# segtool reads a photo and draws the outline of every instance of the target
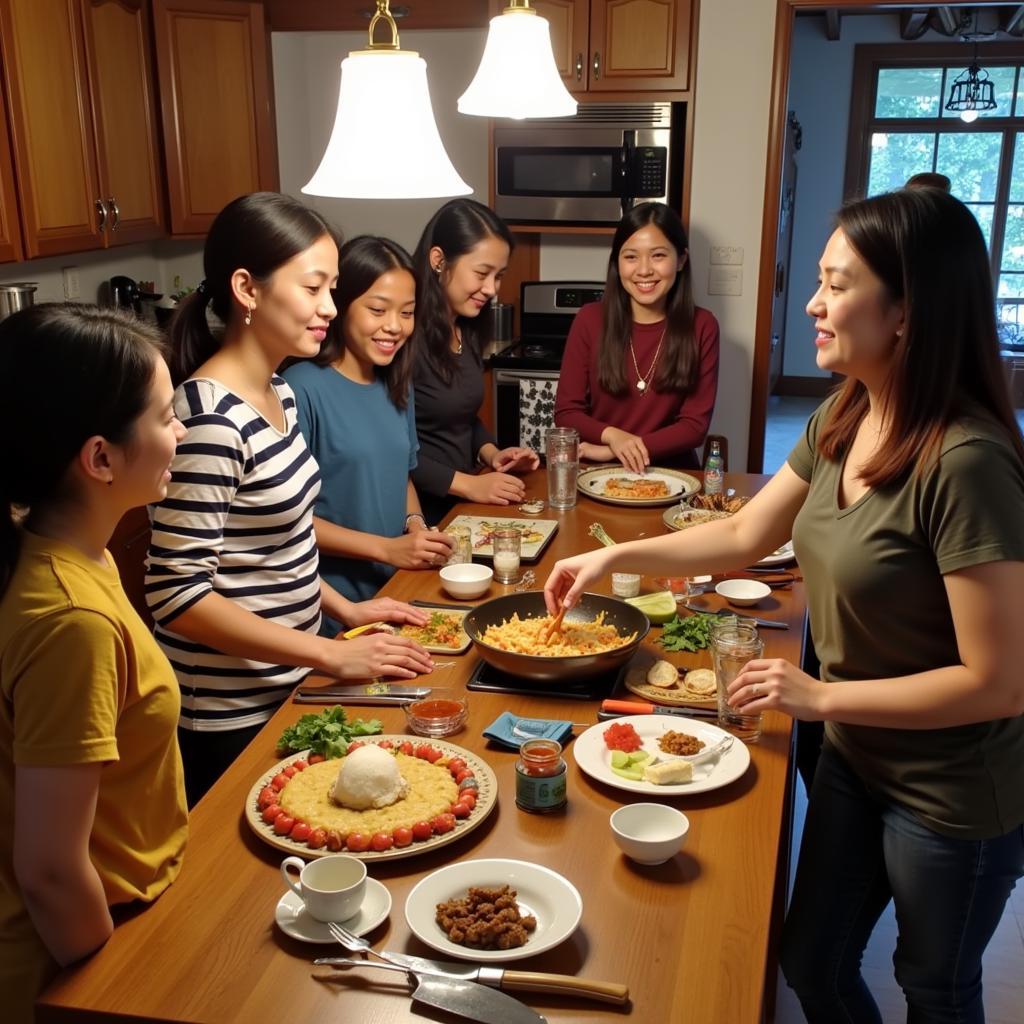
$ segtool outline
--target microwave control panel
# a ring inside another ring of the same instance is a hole
[[[555,288],[555,308],[577,310],[585,304],[600,301],[603,296],[603,287],[580,288],[576,287]]]
[[[662,197],[666,193],[667,159],[667,149],[663,147],[638,147],[633,154],[630,167],[632,180],[631,186],[627,191],[633,198]]]

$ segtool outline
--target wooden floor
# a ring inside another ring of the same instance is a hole
[[[1018,882],[983,961],[983,977],[986,1024],[1022,1024],[1024,1020],[1024,881]],[[862,971],[866,981],[876,1000],[885,1024],[896,1024],[906,1019],[906,1002],[894,978],[892,959],[896,938],[896,923],[891,904],[880,920],[865,952]],[[807,1024],[796,998],[779,974],[775,1024]],[[794,867],[806,806],[806,796],[802,783],[798,781],[793,856]]]

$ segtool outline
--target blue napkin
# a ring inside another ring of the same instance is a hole
[[[509,712],[504,712],[482,732],[484,736],[504,746],[517,750],[529,739],[538,738],[552,739],[564,744],[572,737],[573,722],[567,721],[517,716]]]

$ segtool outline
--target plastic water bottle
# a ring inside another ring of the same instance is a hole
[[[718,494],[723,492],[723,461],[720,451],[720,445],[718,441],[712,441],[711,449],[704,468],[704,494]]]

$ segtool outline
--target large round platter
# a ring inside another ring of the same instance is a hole
[[[720,519],[729,518],[731,514],[727,512],[701,509],[694,509],[684,506],[680,507],[671,507],[665,510],[662,517],[664,523],[671,531],[679,531]]]
[[[630,472],[620,465],[594,467],[581,472],[577,479],[577,488],[580,493],[600,501],[623,506],[652,507],[676,503],[700,490],[700,482],[691,475],[674,469],[651,467],[642,475]],[[610,496],[605,493],[605,486],[609,478],[623,478],[637,480],[660,480],[666,482],[669,493],[665,496],[653,498],[639,498]]]
[[[795,553],[792,541],[789,541],[770,555],[766,556],[757,562],[756,565],[770,567],[782,565],[789,563],[795,560]]]
[[[411,891],[406,900],[405,914],[410,930],[428,946],[450,957],[478,962],[519,960],[529,957],[559,945],[577,929],[582,913],[582,898],[574,886],[565,878],[548,868],[528,862],[506,859],[479,859],[452,863],[426,876]],[[538,926],[523,946],[507,950],[480,950],[460,945],[450,941],[435,918],[437,903],[465,896],[468,889],[474,886],[492,887],[507,884],[517,891],[517,900],[521,913],[535,915]]]
[[[750,762],[750,755],[746,745],[737,739],[722,756],[694,765],[692,782],[662,785],[641,781],[635,782],[614,774],[610,768],[611,754],[604,741],[604,731],[613,723],[601,722],[584,731],[573,743],[573,754],[581,770],[595,780],[634,794],[666,796],[683,796],[711,791],[730,784],[744,774]],[[643,749],[664,759],[657,745],[657,737],[670,730],[689,733],[704,741],[709,747],[729,734],[708,722],[672,715],[651,714],[622,717],[614,721],[633,725],[643,742]]]
[[[397,744],[411,739],[415,745],[426,744],[442,751],[444,755],[462,758],[473,772],[478,783],[477,803],[469,817],[456,821],[455,827],[451,832],[431,837],[402,848],[394,847],[387,851],[345,852],[366,861],[389,861],[413,856],[457,841],[483,823],[497,805],[497,780],[494,772],[481,758],[466,749],[440,739],[429,739],[404,735],[381,735],[363,738],[363,743],[378,743],[383,740],[390,740]],[[246,821],[260,839],[279,850],[308,859],[325,856],[332,852],[325,847],[317,850],[312,849],[307,845],[276,834],[271,826],[263,821],[257,806],[257,798],[262,788],[281,771],[307,752],[300,752],[288,756],[263,773],[251,788],[246,798],[244,812]]]

